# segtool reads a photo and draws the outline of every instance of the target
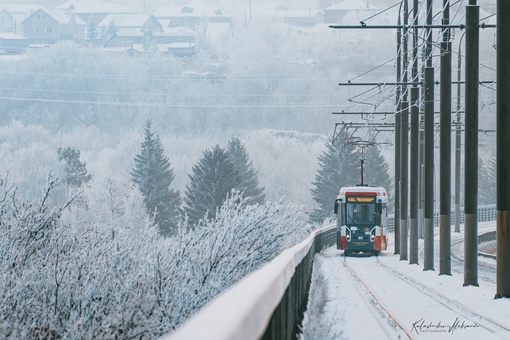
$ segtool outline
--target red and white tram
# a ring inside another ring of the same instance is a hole
[[[370,253],[376,255],[381,251],[387,249],[387,225],[388,221],[387,214],[388,195],[386,190],[382,187],[353,186],[341,188],[335,202],[334,211],[337,216],[337,248],[344,250],[344,254],[347,255],[354,253]]]

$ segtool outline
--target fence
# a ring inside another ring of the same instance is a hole
[[[478,207],[477,218],[478,222],[495,221],[497,213],[496,206],[495,204],[491,205],[482,205]],[[394,231],[394,216],[392,213],[388,218],[388,227],[389,231]],[[438,210],[435,210],[433,220],[434,226],[439,226],[439,221],[440,216]],[[460,224],[464,224],[464,209],[462,206],[460,209]],[[453,209],[450,216],[452,225],[455,224],[456,215]]]
[[[198,339],[224,340],[247,339],[283,340],[296,339],[307,304],[313,266],[313,258],[315,254],[325,247],[333,246],[336,241],[336,227],[332,225],[316,231],[309,236],[306,240],[292,248],[286,250],[267,265],[246,277],[231,288],[216,298],[200,312],[188,320],[180,329],[165,338],[169,340]],[[478,222],[496,220],[496,205],[488,205],[478,207]],[[393,216],[389,216],[389,228],[393,231],[394,221]],[[439,213],[435,211],[434,218],[435,225],[439,225]],[[463,223],[464,212],[461,208],[460,222]],[[455,212],[450,220],[455,224]]]
[[[179,329],[167,337],[168,340],[195,339],[219,339],[223,340],[232,339],[261,339],[274,340],[296,339],[308,300],[308,295],[313,265],[313,258],[315,254],[325,247],[332,246],[336,241],[336,226],[329,226],[313,232],[305,241],[285,251],[268,264],[243,279],[231,288],[217,297],[208,305],[197,314],[191,318]]]

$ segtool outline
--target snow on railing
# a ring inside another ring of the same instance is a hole
[[[194,339],[287,339],[296,338],[306,305],[313,264],[313,256],[325,246],[330,246],[336,243],[336,227],[332,225],[315,231],[305,240],[299,244],[284,251],[269,263],[244,278],[232,287],[218,296],[173,333],[169,334],[165,339],[169,340]]]
[[[332,225],[313,232],[308,238],[301,243],[286,250],[272,261],[260,269],[250,274],[232,287],[217,297],[174,332],[168,335],[165,339],[171,340],[192,339],[291,339],[296,338],[306,305],[313,264],[313,256],[325,246],[333,246],[336,241],[336,227]],[[496,205],[486,205],[478,207],[478,222],[496,220]],[[389,229],[393,231],[394,219],[390,214],[389,219]],[[434,215],[435,225],[439,225],[439,212],[435,211]],[[452,210],[451,223],[455,224],[455,212]],[[463,223],[464,211],[461,207],[460,222]]]

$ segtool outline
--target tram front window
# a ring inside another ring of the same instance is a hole
[[[357,203],[355,204],[347,204],[347,223],[350,224],[360,225],[361,224],[375,224],[376,209],[375,203]]]
[[[360,227],[352,226],[350,229],[352,233],[352,236],[369,235],[370,235],[371,228],[367,226],[363,227]]]

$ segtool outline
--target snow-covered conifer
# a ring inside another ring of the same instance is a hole
[[[57,149],[59,161],[65,162],[65,179],[68,187],[79,187],[91,180],[92,175],[87,173],[86,163],[80,161],[80,151],[74,148],[70,147],[62,147]]]
[[[179,192],[170,188],[174,178],[173,170],[171,169],[169,160],[165,155],[159,136],[152,131],[152,120],[147,120],[144,130],[144,140],[141,144],[141,153],[135,156],[135,166],[132,170],[131,175],[133,181],[138,187],[143,195],[146,208],[148,212],[154,219],[154,221],[159,227],[161,234],[167,236],[173,234],[180,216],[180,208],[181,200]]]
[[[229,140],[227,150],[229,158],[238,172],[241,180],[240,186],[237,188],[242,194],[248,204],[263,204],[265,199],[264,189],[259,186],[259,182],[257,177],[257,173],[253,167],[252,162],[250,161],[245,147],[239,138],[233,138]]]
[[[385,188],[388,192],[392,190],[392,182],[391,177],[389,173],[389,166],[382,154],[381,154],[379,146],[374,145],[366,148],[365,158],[364,165],[365,181],[368,185],[373,186],[380,186]]]
[[[344,186],[356,185],[360,181],[359,162],[359,155],[352,144],[345,144],[343,138],[338,138],[333,142],[326,142],[326,149],[318,158],[319,163],[318,172],[313,183],[312,196],[316,203],[316,207],[310,214],[310,220],[314,222],[320,222],[333,214],[334,202],[340,188]]]
[[[487,165],[484,164],[483,160],[479,158],[478,191],[478,204],[481,205],[495,204],[497,195],[496,188],[496,167],[495,154],[492,154],[489,160]]]
[[[186,186],[186,191],[184,199],[185,205],[184,210],[188,217],[189,224],[194,225],[204,218],[208,219],[214,217],[216,213],[232,190],[237,188],[241,185],[241,180],[237,171],[225,150],[217,144],[213,149],[204,151],[202,158],[193,166],[191,175],[188,175],[190,180],[190,184]]]

